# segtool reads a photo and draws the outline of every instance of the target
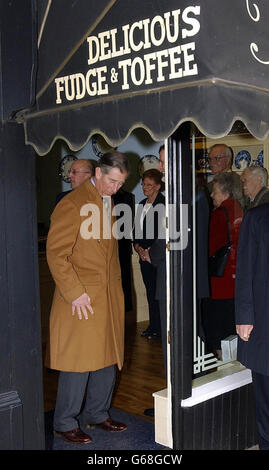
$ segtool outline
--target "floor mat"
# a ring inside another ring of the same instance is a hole
[[[163,450],[166,448],[155,442],[154,433],[154,423],[135,416],[118,409],[112,408],[110,411],[110,415],[112,419],[125,423],[127,426],[127,430],[119,433],[110,433],[98,428],[92,429],[88,432],[92,438],[92,443],[80,445],[69,443],[62,439],[53,435],[53,415],[54,411],[45,412],[45,426],[46,448],[48,450]]]

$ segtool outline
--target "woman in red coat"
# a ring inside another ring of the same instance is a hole
[[[209,232],[209,256],[214,255],[219,248],[228,244],[228,228],[227,213],[229,219],[230,237],[232,245],[230,251],[224,274],[222,277],[210,277],[211,293],[210,298],[205,299],[203,311],[203,319],[207,348],[212,352],[221,360],[221,340],[233,334],[236,334],[235,326],[234,303],[235,278],[236,268],[236,259],[238,240],[241,222],[242,222],[243,212],[238,202],[233,198],[234,190],[234,181],[230,173],[222,173],[214,177],[211,196],[213,200],[214,208],[211,214]]]

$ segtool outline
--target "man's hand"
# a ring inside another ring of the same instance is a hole
[[[135,249],[139,255],[140,259],[143,261],[147,261],[151,263],[151,262],[148,251],[149,251],[150,248],[147,249],[143,249],[142,247],[137,244],[135,245]]]
[[[248,341],[251,333],[253,329],[253,325],[236,325],[236,331],[237,333],[243,341]]]
[[[147,249],[145,249],[143,255],[144,261],[146,261],[150,263],[151,263],[151,260],[149,254],[150,247]]]
[[[92,308],[90,298],[87,293],[83,293],[79,298],[75,299],[72,303],[72,315],[76,315],[74,314],[77,313],[80,320],[81,320],[83,315],[86,320],[88,319],[88,310],[91,314],[95,314]]]
[[[144,250],[139,244],[135,244],[134,249],[135,247],[135,249],[139,255],[140,259],[143,259],[143,254]]]

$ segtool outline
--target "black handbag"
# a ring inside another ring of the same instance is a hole
[[[209,276],[220,277],[224,275],[225,268],[229,257],[231,246],[232,246],[231,241],[230,233],[229,218],[226,208],[222,207],[221,207],[225,212],[227,219],[228,240],[228,244],[218,249],[215,254],[209,257]]]

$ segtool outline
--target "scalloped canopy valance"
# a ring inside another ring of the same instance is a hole
[[[184,121],[192,121],[206,136],[221,137],[227,134],[236,120],[241,120],[252,135],[259,139],[267,137],[269,130],[269,1],[199,0],[100,0],[96,1],[78,0],[37,2],[39,23],[38,54],[38,66],[36,80],[36,100],[34,106],[17,114],[17,119],[24,124],[26,143],[31,144],[40,155],[46,154],[58,138],[65,139],[72,150],[79,150],[93,134],[101,133],[110,145],[117,146],[137,127],[146,128],[156,142],[164,140]]]

